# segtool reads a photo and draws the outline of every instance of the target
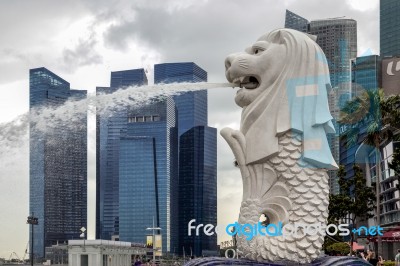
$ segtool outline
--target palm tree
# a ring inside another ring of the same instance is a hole
[[[365,136],[362,143],[372,146],[374,148],[376,157],[376,172],[377,172],[375,184],[376,202],[376,223],[380,226],[380,182],[382,178],[380,146],[384,142],[394,140],[395,134],[400,128],[400,96],[396,95],[385,98],[383,90],[366,90],[362,95],[348,102],[341,111],[339,123],[348,125],[351,128],[345,132],[341,137],[346,139],[348,145],[356,144],[359,138],[361,130],[365,130]],[[378,254],[382,255],[382,239],[378,234]]]

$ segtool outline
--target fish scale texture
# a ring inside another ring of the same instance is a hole
[[[302,135],[289,131],[279,137],[279,153],[264,164],[246,165],[249,169],[251,183],[261,187],[267,182],[266,178],[270,178],[273,171],[275,178],[266,191],[262,191],[243,200],[241,206],[239,220],[239,224],[257,224],[263,212],[271,218],[270,222],[276,224],[280,221],[293,225],[297,223],[308,225],[313,224],[326,224],[328,213],[328,198],[329,192],[328,177],[326,169],[318,169],[307,163],[301,159],[302,149]],[[319,231],[315,234],[305,234],[304,230],[298,229],[298,235],[274,236],[255,235],[251,240],[247,240],[245,235],[237,235],[238,253],[243,257],[251,260],[264,261],[277,261],[286,260],[304,263],[309,263],[319,257],[324,240],[324,235]]]

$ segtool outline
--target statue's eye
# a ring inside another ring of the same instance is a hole
[[[265,50],[261,48],[253,48],[253,54],[258,54],[262,52],[263,51]]]

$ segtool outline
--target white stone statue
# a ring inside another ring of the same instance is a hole
[[[326,134],[335,132],[331,121],[332,117],[329,111],[327,95],[327,89],[330,85],[329,72],[325,55],[312,36],[291,29],[279,29],[262,36],[250,47],[243,52],[229,55],[225,62],[227,80],[241,87],[235,98],[235,102],[243,108],[240,131],[225,128],[220,132],[232,149],[241,172],[243,184],[243,196],[238,223],[243,224],[257,224],[264,213],[270,224],[319,224],[326,225],[328,214],[328,200],[329,190],[327,169],[338,169],[328,146]],[[258,261],[267,260],[271,261],[288,260],[307,264],[319,256],[324,240],[324,233],[306,234],[300,228],[297,236],[267,236],[257,235],[251,240],[246,240],[246,236],[237,236],[238,253],[243,257]]]

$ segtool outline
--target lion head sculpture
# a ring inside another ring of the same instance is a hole
[[[235,98],[236,104],[243,108],[240,131],[244,134],[246,144],[245,153],[246,164],[262,163],[279,152],[278,136],[290,130],[301,132],[303,136],[303,154],[302,159],[317,168],[336,168],[337,166],[331,154],[325,134],[335,132],[332,122],[332,117],[329,111],[327,90],[330,86],[329,72],[326,57],[311,35],[306,34],[290,29],[278,29],[262,36],[249,48],[242,52],[229,55],[225,62],[227,80],[241,87]]]

